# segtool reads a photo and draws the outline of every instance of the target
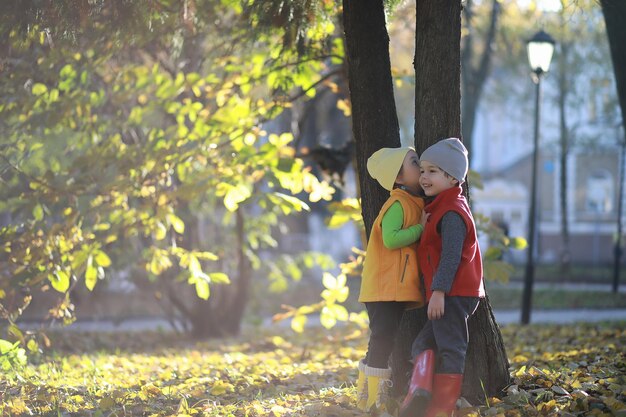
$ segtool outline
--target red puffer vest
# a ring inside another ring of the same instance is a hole
[[[478,244],[474,220],[466,200],[462,193],[462,187],[458,186],[446,190],[437,195],[433,201],[424,208],[430,215],[418,247],[418,258],[420,269],[423,274],[427,301],[431,298],[432,292],[431,288],[434,275],[438,267],[441,258],[442,242],[440,233],[437,231],[437,227],[443,216],[450,211],[458,213],[464,221],[467,231],[462,250],[461,260],[451,289],[447,295],[454,296],[484,297],[483,274],[482,262],[480,249]]]

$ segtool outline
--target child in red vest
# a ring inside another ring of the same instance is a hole
[[[359,375],[357,383],[357,406],[362,410],[370,411],[375,410],[382,411],[386,410],[386,403],[391,382],[391,370],[388,363],[402,315],[406,308],[424,305],[417,263],[417,242],[421,235],[427,218],[423,212],[424,201],[420,196],[421,189],[419,183],[420,170],[418,157],[413,148],[383,148],[374,153],[367,161],[367,169],[370,175],[379,182],[381,186],[390,192],[390,197],[383,206],[373,224],[368,242],[363,270],[359,301],[364,302],[368,313],[371,333],[366,358],[359,363]]]
[[[427,303],[428,321],[415,340],[412,347],[414,367],[408,393],[401,407],[401,417],[453,415],[460,392],[469,337],[467,326],[467,321],[477,308],[480,298],[485,296],[483,283],[481,254],[478,244],[475,225],[468,203],[463,195],[461,186],[467,174],[468,164],[467,150],[458,138],[449,138],[438,142],[424,151],[420,161],[421,172],[420,183],[426,196],[434,199],[424,207],[429,215],[418,249],[418,262],[423,276]]]

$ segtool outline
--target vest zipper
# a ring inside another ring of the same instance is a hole
[[[400,282],[403,283],[407,266],[408,265],[408,261],[409,255],[407,255],[409,254],[405,255],[405,262],[404,266],[403,271]]]

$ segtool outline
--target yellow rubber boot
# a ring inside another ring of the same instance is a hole
[[[357,382],[357,408],[365,412],[367,403],[368,395],[368,389],[367,378],[365,375],[365,370],[366,366],[364,362],[360,360],[358,367],[359,372]]]
[[[391,369],[377,368],[366,366],[365,369],[365,375],[367,379],[368,396],[365,411],[371,411],[375,410],[379,411],[386,411],[386,404],[389,398],[389,390],[392,385],[391,376]]]

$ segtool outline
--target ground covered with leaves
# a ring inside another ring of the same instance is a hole
[[[30,358],[27,366],[13,370],[5,370],[0,376],[0,416],[275,416],[356,416],[365,414],[354,408],[356,367],[365,352],[367,333],[355,328],[344,326],[333,330],[309,329],[303,334],[295,334],[283,329],[257,330],[235,339],[195,342],[173,335],[159,333],[109,334],[91,334],[68,332],[51,335],[51,350]],[[606,324],[504,326],[502,330],[511,364],[512,384],[502,398],[489,398],[486,405],[462,408],[461,415],[478,416],[626,416],[626,322]]]

